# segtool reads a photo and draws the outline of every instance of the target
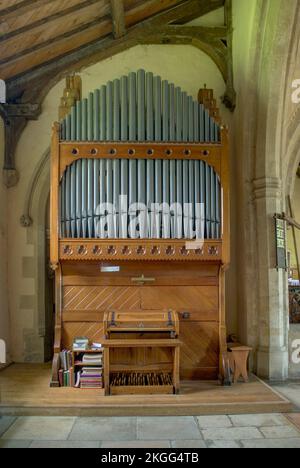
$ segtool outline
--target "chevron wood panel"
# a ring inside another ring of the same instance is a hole
[[[129,310],[136,309],[140,309],[141,305],[140,294],[140,289],[137,287],[120,287],[82,286],[69,286],[64,288],[63,301],[63,308],[65,311],[70,310],[88,310],[92,311],[113,309],[120,310],[125,309]]]
[[[218,373],[219,361],[219,344],[218,323],[206,323],[192,322],[190,323],[181,323],[180,332],[180,337],[183,344],[181,348],[181,374],[183,379],[201,378],[206,374],[211,378],[216,378]]]
[[[63,326],[62,345],[63,349],[72,349],[73,341],[75,337],[80,336],[84,336],[88,337],[91,341],[96,342],[101,342],[103,339],[103,321],[101,322],[96,322],[92,323],[86,322],[64,322]]]
[[[201,314],[211,314],[215,320],[218,320],[218,304],[219,302],[218,287],[210,286],[203,287],[199,286],[183,286],[179,287],[175,286],[163,287],[157,286],[155,287],[146,287],[142,288],[142,307],[146,309],[162,309],[171,308],[177,310],[184,310],[189,311],[189,309],[197,310],[199,315],[197,320],[201,320]]]
[[[64,265],[63,312],[63,342],[65,347],[71,346],[74,337],[82,335],[96,341],[101,341],[103,337],[103,314],[106,309],[140,311],[141,315],[148,314],[152,311],[172,308],[180,313],[180,338],[182,342],[181,357],[181,379],[214,379],[218,377],[219,361],[219,288],[215,283],[203,285],[203,279],[211,279],[217,282],[217,267],[204,265],[185,269],[182,265],[178,265],[174,268],[167,264],[163,267],[152,263],[147,265],[123,263],[119,273],[99,273],[99,265],[69,264]],[[170,369],[170,355],[164,350],[124,350],[120,349],[116,351],[111,360],[133,368],[138,365],[144,365],[151,368],[152,363],[158,363],[163,369]],[[132,285],[132,278],[143,274],[147,277],[152,277],[156,280],[153,285]],[[185,319],[182,312],[189,312],[189,316]]]

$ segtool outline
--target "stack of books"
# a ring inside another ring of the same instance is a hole
[[[77,376],[76,387],[84,388],[89,389],[98,389],[103,388],[102,369],[103,368],[97,367],[83,367],[82,371],[77,373]]]
[[[87,354],[83,354],[82,361],[83,364],[88,364],[98,366],[102,366],[102,353],[96,354],[91,354],[85,353]]]
[[[70,387],[74,386],[74,370],[72,366],[72,353],[71,351],[63,350],[60,354],[60,365],[61,369],[59,371],[59,380],[60,386],[65,387]]]
[[[78,337],[74,339],[73,344],[73,351],[85,351],[89,349],[89,339],[85,337]]]

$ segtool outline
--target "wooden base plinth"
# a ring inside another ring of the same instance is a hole
[[[291,412],[293,407],[290,402],[254,376],[250,376],[249,383],[238,383],[228,388],[223,387],[216,381],[196,381],[182,382],[180,395],[118,395],[104,396],[104,390],[89,390],[70,388],[50,388],[51,366],[47,364],[15,364],[0,372],[0,415],[15,415],[90,416],[114,416],[159,415],[164,416],[224,414]]]

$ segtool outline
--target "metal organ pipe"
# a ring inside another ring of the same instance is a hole
[[[151,160],[84,159],[74,162],[66,171],[61,182],[61,234],[67,237],[80,238],[134,238],[177,239],[208,238],[216,239],[220,237],[221,229],[221,188],[219,178],[214,169],[202,161],[160,160]]]
[[[219,177],[212,168],[202,161],[193,161],[183,156],[183,160],[135,159],[82,159],[68,167],[62,179],[60,195],[61,237],[92,238],[98,237],[123,238],[129,237],[174,239],[191,238],[219,238],[221,234],[221,187]],[[87,99],[78,102],[73,106],[69,115],[61,121],[61,139],[68,141],[124,141],[220,143],[220,128],[203,105],[195,101],[178,87],[150,73],[141,70],[113,81],[89,94]]]

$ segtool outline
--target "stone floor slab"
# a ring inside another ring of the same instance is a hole
[[[264,428],[260,428],[261,431],[266,438],[273,439],[277,439],[296,438],[300,438],[300,433],[296,428],[291,425],[289,426],[280,426]]]
[[[228,428],[210,429],[202,430],[202,433],[205,440],[236,440],[259,439],[264,437],[262,435],[257,428],[251,427],[235,427],[233,428]]]
[[[213,449],[240,449],[241,447],[237,441],[215,440],[217,441],[207,441],[207,444],[208,448]]]
[[[202,438],[194,417],[186,417],[138,417],[137,434],[138,439],[143,440],[193,440]]]
[[[15,449],[18,448],[27,448],[30,446],[31,442],[30,440],[7,440],[1,439],[0,442],[0,449],[11,448]]]
[[[100,442],[100,447],[103,448],[108,448],[112,449],[119,448],[170,448],[170,443],[167,441],[146,441],[136,440],[134,441],[125,441],[121,442],[105,441],[101,443]]]
[[[296,382],[287,382],[289,383],[273,384],[271,382],[271,386],[277,391],[283,395],[289,400],[298,408],[300,409],[300,383]]]
[[[250,415],[235,415],[229,416],[234,426],[241,427],[262,427],[282,426],[287,424],[287,421],[285,417],[279,414],[254,414]]]
[[[172,448],[184,449],[189,448],[199,449],[203,448],[207,448],[205,442],[202,440],[174,440],[176,441],[172,441],[171,444]]]
[[[77,419],[69,438],[71,440],[105,441],[129,441],[136,440],[137,436],[136,431],[136,417],[84,417]]]
[[[66,440],[68,437],[74,424],[76,418],[72,417],[19,417],[2,436],[2,439],[23,440]]]
[[[219,428],[221,428],[232,427],[232,423],[229,418],[228,416],[199,416],[197,418],[200,429]]]
[[[300,448],[300,438],[298,439],[284,439],[286,440],[278,439],[269,439],[253,440],[241,441],[243,448],[249,448],[264,449],[262,448],[271,449],[293,449]]]
[[[65,441],[34,441],[30,444],[29,448],[46,449],[50,448],[49,449],[53,448],[54,449],[73,449],[71,448],[80,449],[87,449],[100,448],[100,444],[99,442],[91,441],[73,441],[67,440]]]
[[[16,419],[15,417],[5,416],[0,416],[0,436],[7,431],[12,424],[16,421]]]

